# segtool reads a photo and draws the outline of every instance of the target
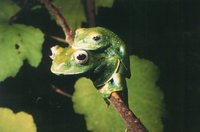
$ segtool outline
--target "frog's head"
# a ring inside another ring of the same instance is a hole
[[[104,28],[100,27],[97,27],[93,28],[81,28],[77,29],[75,33],[74,44],[71,46],[75,49],[93,50],[101,49],[106,47],[110,45],[110,39],[112,39],[108,36],[112,36],[109,34],[113,34],[112,32]]]
[[[84,73],[94,68],[98,63],[94,57],[84,50],[74,50],[74,49],[69,47],[65,48],[63,48],[59,46],[55,46],[51,48],[52,54],[50,57],[51,57],[53,61],[52,62],[51,71],[55,74],[59,75],[60,74],[67,75]]]
[[[90,51],[81,50],[77,50],[70,47],[63,48],[59,46],[55,46],[51,48],[52,54],[50,57],[52,58],[52,64],[51,69],[52,73],[59,75],[62,74],[62,75],[66,75],[79,74],[89,72],[90,76],[93,81],[95,86],[97,87],[101,86],[111,79],[113,73],[115,73],[119,66],[119,61],[115,57],[113,58],[108,58],[106,57],[107,55],[103,53],[99,54],[100,53],[94,53]]]

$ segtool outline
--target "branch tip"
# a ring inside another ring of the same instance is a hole
[[[52,3],[51,4],[50,0],[40,0],[42,4],[46,5],[45,6],[55,19],[56,21],[61,27],[65,35],[65,41],[70,45],[74,44],[73,43],[73,33],[68,24],[67,23],[67,22],[64,17],[61,13],[59,9]]]

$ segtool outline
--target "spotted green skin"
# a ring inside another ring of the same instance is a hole
[[[87,65],[76,64],[74,56],[76,50],[73,50],[75,49],[69,47],[63,48],[57,45],[51,48],[51,49],[53,57],[52,58],[53,61],[52,62],[51,70],[54,74],[61,75],[59,74],[68,75],[79,74],[84,73],[95,67],[99,65],[99,61],[95,61],[98,60],[98,57],[93,56],[91,55],[89,60],[87,64]]]
[[[81,49],[93,51],[97,51],[104,52],[107,56],[107,58],[114,57],[115,57],[120,60],[121,64],[123,65],[120,72],[122,73],[120,74],[125,74],[126,77],[130,77],[129,57],[128,57],[126,49],[125,44],[118,36],[111,31],[105,28],[101,27],[97,27],[93,28],[83,28],[77,29],[75,34],[74,43],[72,46],[74,49]],[[97,41],[94,41],[93,38],[95,37],[97,36],[101,37],[101,39]]]
[[[93,82],[95,86],[100,92],[104,98],[108,98],[112,92],[119,91],[126,89],[126,83],[125,78],[130,77],[129,62],[129,58],[127,55],[126,48],[124,42],[115,34],[109,30],[101,27],[97,27],[93,28],[83,28],[77,29],[75,33],[74,42],[71,46],[66,48],[62,48],[58,46],[52,47],[53,51],[52,51],[54,55],[52,63],[51,71],[56,74],[62,74],[67,75],[74,74],[89,73],[90,77]],[[85,50],[88,54],[88,62],[84,64],[76,64],[74,57],[74,53],[80,50]],[[97,39],[93,39],[96,37]]]

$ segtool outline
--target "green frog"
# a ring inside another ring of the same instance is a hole
[[[53,61],[52,62],[51,71],[59,76],[60,74],[67,75],[89,73],[88,76],[93,82],[95,87],[99,90],[104,99],[109,98],[112,92],[126,90],[126,82],[125,78],[130,77],[129,62],[129,58],[127,54],[125,45],[123,41],[115,34],[111,31],[107,29],[100,27],[93,28],[81,28],[76,30],[73,44],[68,47],[63,48],[59,46],[55,46],[51,48],[52,53],[51,57]]]

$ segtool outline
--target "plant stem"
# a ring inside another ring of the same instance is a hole
[[[89,27],[94,27],[96,25],[95,22],[95,11],[96,13],[95,8],[95,0],[86,0],[86,7],[87,5],[86,9],[87,7],[88,21]]]
[[[66,42],[70,45],[74,44],[73,43],[73,33],[69,26],[68,25],[65,18],[64,17],[56,6],[52,4],[49,0],[41,0],[41,4],[42,2],[53,16],[54,17],[55,17],[56,22],[60,25],[64,33],[66,38],[65,39]]]
[[[127,127],[128,131],[129,132],[148,132],[146,128],[144,126],[136,116],[127,106],[123,101],[117,92],[113,92],[110,97],[109,99],[111,103],[117,110],[120,114],[124,121]]]
[[[67,93],[61,89],[52,84],[51,85],[52,89],[57,93],[69,98],[72,98],[72,95],[68,93]]]
[[[58,41],[59,42],[66,43],[65,39],[55,36],[49,35],[45,35],[53,39]]]

